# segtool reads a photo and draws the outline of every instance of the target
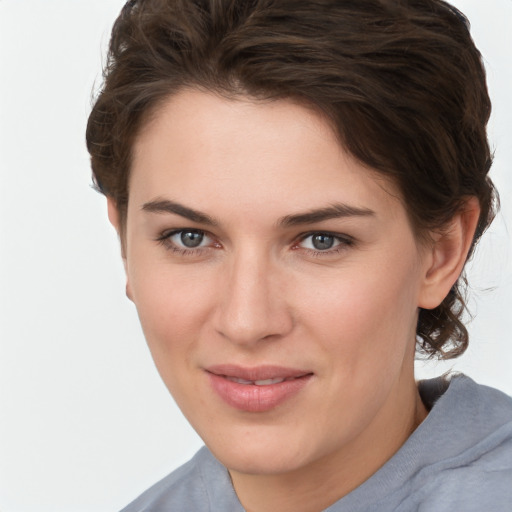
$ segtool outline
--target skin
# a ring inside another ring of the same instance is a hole
[[[461,272],[478,215],[478,204],[473,199],[441,234],[431,233],[432,243],[418,243],[396,188],[350,156],[340,146],[325,120],[318,114],[291,101],[260,102],[246,97],[235,100],[187,89],[169,99],[142,131],[135,144],[126,228],[122,234],[128,294],[136,305],[147,341],[160,374],[179,407],[216,457],[227,467],[242,505],[249,511],[317,511],[327,507],[365,481],[394,454],[427,414],[416,387],[413,370],[416,324],[419,307],[432,308],[440,303]],[[306,369],[313,375],[299,393],[270,411],[253,413],[230,407],[213,390],[205,368],[226,363],[247,367],[269,364]],[[290,225],[282,219],[335,205],[343,204],[366,213],[318,220],[296,218]],[[203,230],[205,234],[199,249],[187,250],[175,230]],[[163,201],[170,201],[203,213],[215,222],[159,209]],[[336,233],[329,250],[315,250],[311,233]],[[114,201],[108,200],[111,223],[121,226]]]

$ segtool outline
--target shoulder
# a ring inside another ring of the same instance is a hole
[[[227,471],[213,456],[207,448],[203,446],[191,460],[158,482],[120,512],[160,512],[164,510],[186,510],[192,512],[208,512],[213,510],[210,505],[220,499],[226,502],[224,510],[231,511],[236,511],[238,505]],[[231,503],[227,502],[231,499]]]
[[[512,424],[496,432],[502,437],[502,441],[484,450],[475,450],[475,456],[467,463],[453,463],[439,471],[435,477],[422,490],[424,497],[420,501],[422,505],[421,510],[441,512],[450,512],[454,510],[462,510],[466,512],[479,512],[486,510],[497,512],[509,512],[512,508]]]
[[[465,406],[474,407],[481,409],[496,409],[496,406],[503,407],[503,412],[508,420],[512,412],[512,398],[503,392],[491,387],[477,383],[469,377],[463,374],[454,374],[432,379],[419,381],[418,384],[419,390],[423,400],[433,408],[440,401],[449,401],[464,399]]]
[[[432,425],[426,425],[430,438],[428,445],[433,452],[437,452],[437,457],[418,476],[427,484],[421,485],[423,510],[435,510],[439,512],[462,510],[466,512],[489,510],[499,512],[512,510],[512,398],[495,389],[477,384],[465,376],[458,376],[451,379],[447,391],[435,402],[432,412]]]
[[[206,491],[201,476],[201,471],[200,467],[206,455],[204,452],[205,448],[202,448],[192,459],[152,486],[134,501],[121,511],[128,512],[153,511],[165,504],[166,507],[173,506],[177,507],[181,504],[185,504],[190,499],[204,503],[206,502]]]
[[[425,422],[431,429],[445,435],[446,439],[456,432],[460,442],[460,447],[467,446],[463,439],[471,438],[475,443],[495,434],[502,426],[512,424],[512,398],[498,390],[475,382],[470,378],[464,375],[454,375],[449,380],[444,378],[421,381],[419,387],[422,398],[431,410]],[[458,440],[451,438],[450,443],[456,442]]]
[[[512,398],[498,390],[476,383],[471,379],[463,375],[453,377],[447,385],[446,391],[435,401],[431,412],[420,429],[423,430],[423,441],[430,452],[435,448],[439,459],[434,458],[429,461],[435,466],[441,464],[446,467],[471,468],[489,472],[512,469]],[[428,383],[422,384],[428,387]]]
[[[512,399],[500,391],[478,384],[466,376],[455,376],[450,379],[436,379],[420,382],[419,388],[423,401],[431,408],[428,416],[393,457],[365,483],[344,498],[328,511],[354,510],[368,512],[409,512],[413,510],[424,512],[479,512],[483,511],[508,512],[512,509]]]

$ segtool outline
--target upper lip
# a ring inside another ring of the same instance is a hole
[[[212,365],[204,369],[208,372],[220,376],[243,379],[250,381],[256,381],[280,378],[284,379],[301,377],[303,376],[312,374],[312,371],[273,365],[265,365],[254,367],[245,367],[229,364]]]

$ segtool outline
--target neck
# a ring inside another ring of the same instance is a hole
[[[412,378],[412,384],[406,391],[401,381],[399,396],[391,392],[390,403],[385,404],[379,414],[365,430],[347,446],[310,463],[306,466],[286,473],[258,475],[245,474],[230,470],[230,475],[236,492],[246,512],[295,512],[299,511],[312,512],[325,509],[349,493],[369,478],[394,455],[428,414],[423,404],[415,383]]]

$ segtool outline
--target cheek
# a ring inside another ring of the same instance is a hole
[[[212,281],[195,274],[186,268],[177,269],[165,264],[144,263],[139,260],[132,268],[128,268],[128,277],[131,286],[133,297],[147,342],[158,369],[167,384],[171,371],[170,367],[182,367],[190,360],[200,334],[206,323],[206,319],[210,310]]]
[[[317,417],[327,418],[333,442],[339,441],[339,431],[349,436],[360,430],[362,425],[369,423],[386,401],[396,381],[412,372],[415,342],[416,308],[414,304],[415,290],[410,281],[412,272],[377,272],[368,270],[357,274],[353,271],[336,281],[336,286],[317,287],[316,292],[309,295],[304,311],[304,326],[308,329],[306,339],[314,340],[317,348],[322,353],[321,374],[325,377],[324,400],[318,403]]]
[[[354,368],[364,365],[391,364],[390,357],[399,362],[410,343],[414,344],[414,336],[416,321],[416,305],[415,266],[411,265],[410,269],[385,268],[372,265],[357,271],[345,271],[322,286],[308,287],[311,292],[299,294],[306,297],[303,308],[305,323],[315,337],[342,360]]]

